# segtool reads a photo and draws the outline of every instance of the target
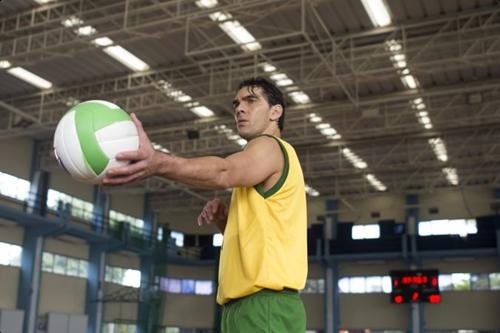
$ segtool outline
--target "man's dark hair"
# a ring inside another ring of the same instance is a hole
[[[276,85],[264,78],[260,77],[256,77],[245,80],[240,83],[238,87],[238,91],[244,87],[248,87],[253,94],[253,89],[257,87],[261,88],[268,102],[271,106],[278,105],[282,105],[282,114],[278,120],[278,127],[282,132],[284,127],[285,113],[285,104],[282,92]]]

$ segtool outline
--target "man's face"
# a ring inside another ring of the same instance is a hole
[[[237,93],[233,101],[233,110],[238,132],[241,137],[247,140],[249,140],[263,133],[269,126],[271,122],[270,120],[271,110],[272,109],[263,93],[262,88],[258,87],[242,87]]]

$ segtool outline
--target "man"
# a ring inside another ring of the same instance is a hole
[[[228,212],[221,201],[216,199],[207,203],[198,218],[198,223],[213,223],[225,235],[220,259],[218,303],[223,305],[222,332],[227,333],[256,333],[260,332],[293,333],[303,333],[306,329],[304,308],[297,291],[304,287],[307,275],[306,216],[306,202],[303,176],[299,161],[292,146],[280,138],[283,128],[285,107],[281,91],[273,83],[261,78],[242,81],[233,102],[233,109],[239,135],[249,141],[244,150],[223,158],[211,156],[187,159],[155,151],[136,116],[132,116],[139,132],[140,143],[138,151],[119,153],[117,159],[135,161],[130,165],[109,170],[103,184],[116,185],[126,183],[153,175],[157,175],[195,187],[209,189],[219,189],[234,188]]]

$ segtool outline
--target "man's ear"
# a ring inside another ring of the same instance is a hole
[[[282,105],[278,104],[271,106],[270,120],[273,121],[278,121],[278,120],[281,116],[283,112],[283,108]]]

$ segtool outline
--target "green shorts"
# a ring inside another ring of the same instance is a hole
[[[304,333],[306,329],[306,318],[304,305],[297,291],[288,290],[276,291],[265,289],[254,294],[232,301],[223,305],[222,320],[222,333]]]

